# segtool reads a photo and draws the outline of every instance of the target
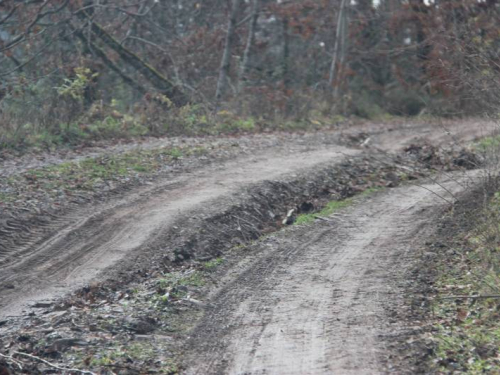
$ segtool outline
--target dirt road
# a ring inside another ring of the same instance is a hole
[[[383,336],[389,332],[397,335],[398,325],[392,323],[389,311],[400,303],[399,289],[407,260],[432,228],[431,217],[442,208],[444,201],[439,197],[463,190],[465,185],[456,181],[458,177],[440,182],[446,189],[431,182],[423,187],[409,186],[389,190],[367,199],[338,215],[307,226],[295,227],[264,241],[254,255],[246,258],[227,274],[220,289],[211,295],[205,316],[193,333],[186,350],[188,354],[187,373],[210,374],[284,374],[379,373],[385,371]],[[39,228],[28,227],[10,228],[26,235],[27,240],[20,246],[0,248],[0,320],[27,313],[32,303],[56,300],[90,283],[104,280],[121,269],[133,269],[139,255],[143,266],[159,252],[172,253],[174,245],[167,243],[168,233],[185,231],[191,217],[203,221],[207,213],[214,215],[236,202],[243,200],[241,192],[249,186],[278,183],[300,175],[303,182],[318,169],[328,174],[328,166],[337,165],[347,158],[363,154],[366,147],[394,152],[418,138],[440,145],[468,141],[491,131],[492,125],[472,127],[458,123],[447,127],[423,126],[387,128],[365,127],[363,138],[356,137],[360,129],[338,136],[338,144],[321,142],[320,135],[287,151],[269,148],[251,156],[245,156],[170,178],[161,179],[103,203],[84,206]],[[353,133],[354,141],[342,144]],[[306,195],[309,189],[305,185],[300,193]]]
[[[452,199],[451,193],[458,193],[473,180],[470,175],[417,186],[401,187],[364,200],[339,214],[303,227],[294,227],[264,241],[256,250],[257,256],[251,261],[246,260],[237,268],[238,274],[230,273],[221,283],[225,285],[210,297],[208,312],[193,334],[189,344],[190,355],[186,361],[188,374],[370,374],[390,372],[383,358],[387,355],[385,337],[396,337],[404,327],[390,316],[403,302],[404,272],[433,229],[432,218],[447,202],[437,195]]]
[[[131,252],[143,250],[182,216],[193,215],[199,205],[208,204],[215,199],[235,191],[249,184],[272,179],[328,162],[342,159],[347,155],[355,155],[361,151],[336,146],[328,148],[323,147],[315,151],[306,151],[283,155],[271,153],[217,165],[171,180],[163,181],[152,187],[148,187],[102,207],[90,207],[76,214],[61,218],[51,225],[52,235],[38,243],[36,238],[22,247],[0,254],[3,264],[0,275],[0,317],[19,314],[23,308],[39,301],[50,301],[64,293],[81,287],[94,280],[102,280],[101,272]]]

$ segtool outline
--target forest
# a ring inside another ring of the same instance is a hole
[[[322,126],[352,116],[373,119],[395,116],[433,115],[446,117],[494,113],[498,100],[495,89],[498,84],[500,32],[497,26],[500,9],[495,0],[181,0],[3,0],[0,4],[0,148],[17,148],[79,143],[98,139],[147,135],[194,135],[249,132],[270,129],[297,129]]]

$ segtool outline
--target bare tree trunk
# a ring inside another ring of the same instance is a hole
[[[138,70],[153,86],[164,94],[177,106],[181,106],[189,102],[184,94],[176,85],[171,82],[152,67],[146,63],[138,56],[124,47],[100,26],[81,13],[83,17],[90,22],[90,26],[92,33],[98,37],[109,47],[115,51],[126,64],[128,64]]]
[[[221,63],[215,98],[216,98],[216,107],[218,107],[219,103],[223,96],[227,85],[227,81],[229,74],[231,58],[231,52],[233,44],[234,44],[237,19],[239,13],[239,9],[241,4],[241,0],[233,0],[232,9],[231,9],[225,45],[222,58]]]
[[[337,76],[337,70],[339,50],[340,45],[342,37],[343,27],[342,27],[344,16],[346,4],[347,0],[341,0],[341,4],[337,20],[337,24],[335,40],[333,55],[332,61],[330,69],[329,80],[329,87],[333,90],[333,85]]]
[[[244,53],[243,59],[241,65],[238,86],[238,93],[246,86],[247,80],[247,76],[249,69],[249,63],[252,50],[255,40],[255,36],[258,18],[259,16],[259,7],[260,5],[259,0],[253,0],[252,15],[251,17],[246,47]]]
[[[344,8],[343,16],[341,22],[341,44],[339,60],[339,65],[337,71],[337,76],[340,77],[342,76],[347,49],[347,36],[348,28],[347,30],[348,22],[348,15]],[[340,80],[338,80],[337,84],[334,89],[334,98],[337,99],[339,95],[341,84]]]
[[[290,82],[290,76],[289,72],[290,68],[290,64],[289,60],[290,56],[289,33],[289,21],[286,16],[283,20],[283,50],[282,71],[284,96],[286,99],[285,107],[284,109],[286,118],[289,115],[291,108],[288,98],[289,94]]]
[[[88,49],[100,58],[105,65],[112,71],[122,78],[123,81],[132,88],[136,90],[143,95],[147,94],[147,90],[141,85],[134,80],[123,72],[119,68],[114,62],[109,59],[104,51],[98,46],[93,42],[88,40],[80,30],[75,30],[74,34],[82,43]]]

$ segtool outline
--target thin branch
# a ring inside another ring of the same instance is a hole
[[[18,9],[19,5],[16,5],[1,21],[0,19],[0,24],[2,24],[6,22],[16,11]]]
[[[429,299],[449,300],[450,299],[499,299],[500,295],[481,295],[473,296],[461,295],[457,295],[455,296],[429,297]]]
[[[4,358],[8,361],[13,363],[18,366],[21,371],[23,370],[22,363],[16,360],[11,356],[5,355],[1,353],[0,352],[0,357],[3,358]]]
[[[43,359],[26,353],[19,352],[15,351],[17,352],[13,352],[13,356],[16,355],[23,356],[43,363],[50,367],[51,367],[55,369],[64,371],[80,373],[80,374],[93,375],[97,375],[97,374],[90,371],[75,369],[61,367],[47,361]]]

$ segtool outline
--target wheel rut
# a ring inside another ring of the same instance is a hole
[[[42,232],[22,246],[10,248],[2,257],[0,267],[0,317],[20,314],[22,309],[39,300],[50,300],[84,286],[90,282],[106,279],[105,269],[116,264],[126,257],[136,255],[146,249],[161,235],[172,228],[177,219],[184,216],[196,215],[198,206],[213,204],[218,198],[223,200],[247,185],[267,180],[273,180],[292,173],[299,173],[324,163],[339,162],[347,156],[359,155],[360,151],[338,146],[322,147],[316,150],[282,154],[269,153],[216,165],[144,188],[118,200],[112,201],[99,207],[93,206],[51,223],[51,229]]]
[[[388,339],[407,330],[392,312],[400,311],[405,281],[405,271],[429,233],[433,232],[432,219],[447,203],[439,197],[462,192],[475,175],[449,174],[421,186],[404,186],[359,199],[355,205],[314,224],[292,227],[259,241],[252,248],[256,250],[235,263],[209,295],[203,316],[184,344],[186,374],[375,374],[388,372]],[[0,323],[4,326],[23,319],[32,303],[59,300],[82,287],[107,280],[117,275],[132,275],[145,267],[154,267],[171,253],[169,261],[196,254],[194,266],[221,254],[216,252],[219,245],[227,245],[225,251],[235,244],[248,243],[267,232],[264,223],[278,219],[291,207],[311,197],[348,197],[341,190],[370,177],[376,169],[387,177],[384,162],[370,157],[388,156],[378,148],[392,153],[420,137],[419,127],[373,132],[366,151],[354,137],[353,149],[325,142],[271,150],[157,180],[152,185],[131,190],[106,202],[79,206],[62,217],[50,217],[35,227],[9,221],[0,232]],[[428,127],[423,128],[429,142],[438,145],[449,143],[447,133]],[[470,140],[482,130],[457,127],[457,140]],[[193,246],[186,254],[177,245]],[[398,157],[388,157],[395,164]]]
[[[384,337],[397,335],[405,330],[401,322],[391,317],[391,311],[396,311],[403,303],[404,273],[433,229],[432,218],[448,204],[437,195],[458,194],[475,178],[471,175],[440,179],[437,183],[429,182],[419,186],[407,186],[389,190],[367,199],[341,213],[306,226],[291,228],[264,241],[259,245],[253,260],[242,265],[238,274],[230,273],[221,282],[221,286],[210,298],[205,316],[193,332],[186,348],[189,354],[186,358],[187,374],[366,374],[387,373],[387,351]]]

